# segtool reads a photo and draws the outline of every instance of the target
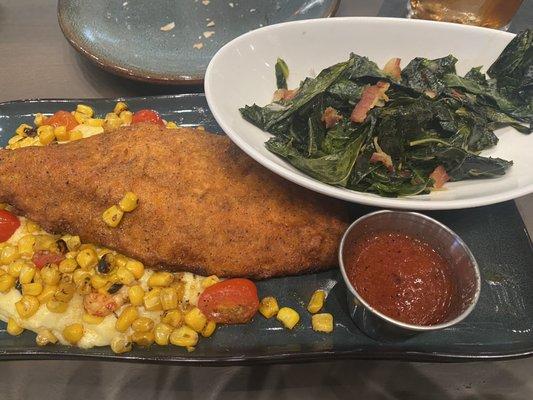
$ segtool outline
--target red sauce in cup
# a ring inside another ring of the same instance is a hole
[[[344,257],[347,276],[363,299],[372,307],[395,320],[415,325],[433,325],[443,322],[449,313],[455,289],[455,283],[448,262],[433,248],[426,242],[402,233],[390,231],[376,233],[347,244]]]

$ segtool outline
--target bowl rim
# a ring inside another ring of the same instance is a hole
[[[338,258],[340,270],[346,287],[362,305],[376,316],[395,326],[408,330],[415,331],[429,331],[438,330],[450,327],[457,324],[466,318],[474,309],[479,299],[481,288],[481,278],[478,264],[474,256],[469,248],[459,235],[442,223],[426,215],[416,212],[406,211],[380,210],[374,212],[368,213],[357,219],[347,228],[341,240],[338,252]],[[466,254],[470,261],[471,266],[474,271],[476,286],[474,295],[467,308],[454,318],[448,321],[442,323],[431,325],[419,325],[407,323],[392,318],[377,310],[366,301],[362,297],[348,278],[344,264],[343,251],[348,237],[353,228],[359,225],[365,221],[379,215],[384,214],[407,214],[416,218],[423,219],[431,224],[436,225],[454,238]]]

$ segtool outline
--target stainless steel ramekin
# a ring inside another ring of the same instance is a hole
[[[353,222],[343,236],[339,250],[339,263],[344,281],[347,287],[347,299],[351,317],[360,329],[369,336],[375,339],[388,341],[401,340],[420,332],[436,330],[451,327],[466,318],[474,308],[479,298],[481,282],[479,269],[476,260],[467,246],[457,234],[441,223],[420,213],[383,210],[367,214]],[[456,282],[456,292],[454,296],[448,317],[441,323],[433,325],[414,325],[398,321],[379,312],[364,300],[348,279],[345,268],[344,257],[346,243],[355,241],[362,236],[381,231],[394,231],[404,233],[427,242],[449,262]]]

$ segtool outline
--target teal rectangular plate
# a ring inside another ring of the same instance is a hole
[[[283,329],[275,318],[268,320],[259,315],[248,325],[219,327],[213,337],[201,340],[195,351],[191,353],[174,346],[138,348],[129,353],[116,355],[107,347],[86,350],[67,346],[36,347],[34,333],[26,331],[19,337],[10,336],[5,330],[5,324],[0,323],[0,359],[95,359],[197,365],[212,365],[287,362],[349,358],[414,360],[423,361],[458,361],[504,359],[528,356],[533,353],[533,249],[522,219],[512,201],[491,206],[461,210],[433,212],[427,214],[447,225],[461,236],[471,249],[480,266],[482,278],[481,296],[476,308],[466,320],[451,328],[440,331],[423,333],[401,342],[383,343],[372,340],[360,332],[349,317],[346,301],[345,287],[337,269],[317,274],[266,280],[258,283],[260,297],[273,294],[281,305],[292,307],[300,312],[302,322],[292,331]],[[221,133],[208,108],[203,94],[131,98],[126,100],[131,109],[151,108],[160,112],[164,118],[186,126],[203,126],[210,132]],[[68,100],[34,100],[0,103],[0,146],[4,146],[20,123],[32,124],[35,112],[52,113],[60,109],[72,110],[80,102],[93,106],[98,114],[104,114],[112,110],[117,99],[72,99]],[[334,333],[322,334],[312,331],[310,316],[305,307],[313,291],[319,288],[326,288],[330,291],[324,311],[333,313],[335,321]],[[375,209],[351,204],[353,219]]]

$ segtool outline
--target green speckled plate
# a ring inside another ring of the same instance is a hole
[[[129,78],[153,83],[172,84],[201,84],[208,63],[219,48],[241,34],[263,26],[287,21],[334,16],[340,0],[157,0],[150,1],[134,0],[59,0],[58,5],[59,24],[66,38],[76,50],[107,71]]]
[[[338,270],[302,276],[266,280],[258,283],[259,296],[275,295],[281,305],[292,307],[300,312],[301,322],[292,332],[285,329],[274,319],[267,320],[257,315],[252,323],[240,326],[220,326],[211,339],[202,339],[194,352],[190,353],[181,348],[152,346],[148,349],[139,348],[122,355],[116,355],[108,348],[79,349],[74,347],[56,346],[39,347],[35,345],[35,334],[26,331],[20,337],[12,337],[5,332],[5,324],[0,323],[0,359],[37,359],[91,358],[106,360],[209,365],[358,358],[446,361],[484,360],[523,357],[533,354],[533,254],[530,240],[514,203],[506,202],[491,206],[462,210],[431,212],[427,214],[449,226],[463,238],[477,259],[482,275],[481,295],[476,308],[468,318],[456,326],[440,331],[422,333],[402,342],[383,343],[372,340],[360,332],[350,319],[346,303],[345,287]],[[187,126],[204,125],[208,131],[220,133],[220,129],[210,113],[203,94],[126,99],[131,109],[151,108],[159,111],[165,118]],[[74,109],[79,100],[35,100],[0,103],[0,146],[4,146],[20,123],[31,123],[36,112],[52,113],[60,109]],[[333,334],[322,334],[312,331],[310,316],[305,309],[312,292],[320,287],[329,292],[325,309],[334,315],[335,327]],[[104,114],[113,108],[116,99],[82,100],[95,107],[97,113]],[[354,218],[375,209],[351,204]]]

